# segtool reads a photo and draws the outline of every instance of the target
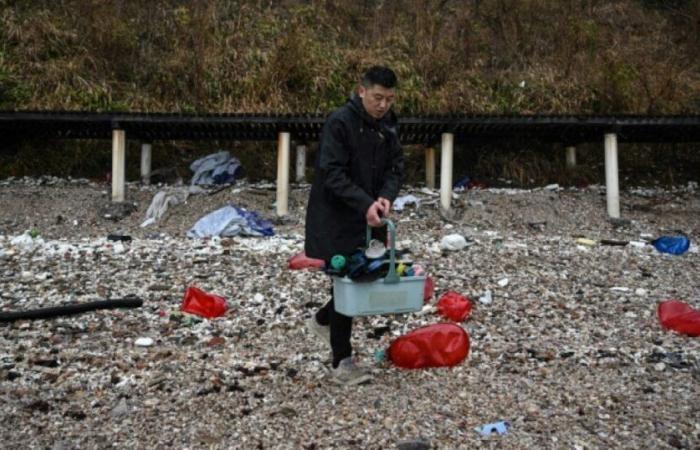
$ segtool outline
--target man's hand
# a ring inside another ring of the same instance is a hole
[[[389,217],[390,213],[391,206],[391,202],[387,199],[382,197],[378,197],[377,201],[380,205],[380,208],[382,213],[382,217],[387,218]]]
[[[367,224],[372,227],[377,227],[381,226],[381,220],[382,206],[377,199],[368,209],[366,215]]]

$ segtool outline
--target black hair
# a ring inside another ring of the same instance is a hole
[[[381,66],[372,66],[364,73],[361,79],[361,83],[366,89],[374,85],[380,85],[388,89],[393,89],[397,84],[397,78],[394,72],[387,67]]]

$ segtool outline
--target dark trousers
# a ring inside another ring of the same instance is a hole
[[[318,310],[315,316],[318,323],[325,326],[330,325],[331,346],[333,355],[333,367],[336,368],[341,360],[352,355],[351,339],[352,321],[352,317],[343,315],[335,311],[334,304],[333,293],[331,287],[331,300]]]

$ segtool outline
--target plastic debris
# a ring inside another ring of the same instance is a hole
[[[228,307],[225,299],[219,296],[207,293],[201,289],[191,286],[187,288],[181,307],[181,311],[207,318],[214,318],[224,315]]]
[[[499,421],[497,422],[491,423],[483,425],[480,427],[476,427],[475,430],[483,436],[490,436],[494,434],[501,435],[506,435],[510,426],[510,423],[506,421]]]
[[[106,237],[108,241],[114,241],[127,242],[132,241],[132,237],[128,235],[114,234],[110,234]]]
[[[471,178],[469,176],[465,176],[457,180],[453,185],[453,189],[468,189],[469,187],[469,183],[471,182]]]
[[[148,337],[142,337],[137,339],[134,343],[136,346],[143,347],[148,347],[152,346],[154,342],[152,338]]]
[[[375,362],[379,363],[383,362],[386,358],[386,350],[382,349],[379,349],[374,352],[374,358]]]
[[[272,236],[274,232],[270,222],[261,218],[257,213],[229,205],[210,213],[197,221],[193,227],[187,232],[187,236],[191,238],[197,238],[217,236],[222,237],[228,237],[240,235],[255,236]]]
[[[45,243],[43,239],[39,236],[32,237],[33,232],[28,230],[24,233],[20,235],[15,236],[10,240],[10,244],[16,247],[23,252],[30,252],[38,248],[42,247]]]
[[[434,294],[434,282],[432,278],[433,277],[427,276],[425,281],[424,288],[424,301],[425,303],[429,302],[432,298]]]
[[[383,242],[376,239],[372,239],[369,244],[365,251],[365,256],[370,259],[376,259],[381,258],[385,255],[387,250]]]
[[[663,253],[667,253],[676,255],[680,255],[684,253],[689,249],[690,243],[687,237],[683,236],[663,236],[652,241],[652,245],[659,251]]]
[[[440,323],[419,328],[394,340],[387,351],[387,358],[399,367],[411,369],[434,367],[453,366],[458,364],[465,359],[469,351],[469,338],[467,332],[462,328],[452,323]]]
[[[615,286],[616,287],[611,287],[610,290],[614,292],[627,292],[631,291],[631,289],[627,287],[623,287]]]
[[[190,165],[190,169],[194,172],[191,183],[193,185],[231,184],[235,182],[236,177],[240,175],[242,171],[239,160],[231,156],[228,151],[222,151],[217,153],[208,155],[195,161]]]
[[[481,304],[487,305],[491,304],[493,300],[492,297],[492,291],[488,290],[478,299]]]
[[[506,276],[505,278],[500,279],[497,283],[500,287],[505,287],[509,284],[509,280]]]
[[[614,246],[625,246],[629,244],[629,241],[617,240],[607,239],[603,239],[599,242],[603,245]]]
[[[451,234],[443,237],[441,241],[441,249],[445,250],[454,251],[462,250],[463,248],[467,247],[468,244],[464,236],[457,234]]]
[[[576,241],[577,244],[579,244],[587,246],[594,246],[598,243],[594,240],[593,240],[585,238],[577,238]]]
[[[324,261],[320,259],[311,258],[306,256],[305,252],[302,251],[296,254],[289,258],[288,263],[288,268],[291,270],[295,270],[310,269],[314,270],[323,269],[325,265]]]
[[[690,336],[700,336],[700,310],[693,308],[686,303],[678,300],[667,300],[658,305],[657,311],[661,325],[665,328]]]
[[[392,206],[395,211],[402,211],[406,205],[410,204],[414,204],[418,208],[420,201],[420,199],[414,196],[415,195],[408,195],[400,196],[395,199]]]
[[[472,308],[471,301],[467,298],[454,291],[448,291],[441,296],[437,304],[437,310],[442,316],[458,322],[463,321],[470,315]]]

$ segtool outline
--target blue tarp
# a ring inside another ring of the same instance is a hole
[[[206,156],[195,161],[190,165],[190,169],[194,172],[191,185],[233,184],[242,171],[239,160],[231,156],[228,151],[222,151],[217,153]]]
[[[274,234],[272,224],[254,212],[229,205],[212,212],[198,220],[194,226],[187,232],[187,236],[191,238],[198,238],[218,236],[221,237],[230,237],[239,235],[248,236],[270,236]]]

